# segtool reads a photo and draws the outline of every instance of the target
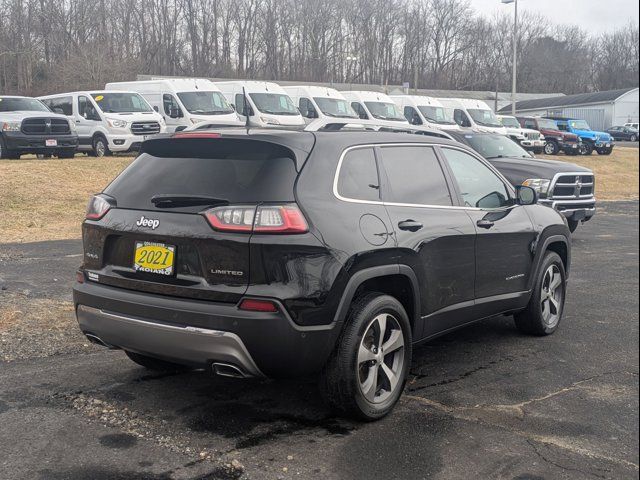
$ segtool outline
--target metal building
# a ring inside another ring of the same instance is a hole
[[[539,116],[550,115],[557,115],[586,120],[593,130],[604,130],[616,125],[623,125],[628,122],[639,122],[639,88],[633,88],[624,89],[563,96],[551,98],[543,98],[516,102],[516,110],[519,114]],[[511,105],[501,108],[499,113],[510,114]]]

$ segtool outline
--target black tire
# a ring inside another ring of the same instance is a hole
[[[597,153],[600,155],[605,155],[603,156],[611,155],[611,154],[613,150],[612,148],[604,148],[600,149],[597,149]]]
[[[0,159],[19,159],[20,155],[16,152],[12,150],[7,149],[5,145],[4,140],[0,134]]]
[[[567,155],[570,156],[575,156],[579,155],[579,153],[578,149],[567,149],[563,152]]]
[[[594,149],[594,145],[588,142],[583,142],[580,147],[579,150],[580,155],[587,156],[591,155]]]
[[[129,351],[125,351],[125,353],[133,362],[150,370],[162,372],[172,372],[187,371],[188,367],[170,362]]]
[[[630,142],[635,142],[639,139],[638,138],[636,135],[632,134],[629,139]]]
[[[559,151],[559,145],[554,141],[547,141],[543,150],[546,155],[557,155]]]
[[[60,159],[68,159],[73,158],[75,157],[76,149],[64,149],[57,152],[57,157]]]
[[[93,137],[92,146],[92,154],[96,157],[100,157],[109,156],[111,153],[108,147],[108,142],[103,135],[97,135]]]
[[[339,412],[366,421],[372,421],[382,418],[392,410],[402,393],[411,361],[411,350],[412,334],[408,317],[401,303],[393,297],[379,293],[368,293],[355,300],[351,307],[343,330],[332,355],[325,366],[320,378],[320,389],[326,401]],[[367,383],[374,385],[369,390],[369,398],[362,392]],[[396,380],[394,385],[386,371],[392,371]],[[377,345],[388,345],[387,355],[382,348],[378,350]],[[379,319],[383,319],[384,323],[388,327],[382,328]],[[397,347],[400,337],[404,343],[401,347]],[[383,335],[381,339],[375,337],[382,331]],[[391,343],[397,346],[391,351]],[[398,341],[390,342],[392,336]],[[361,357],[363,351],[369,356]],[[360,358],[368,358],[363,363]]]
[[[571,233],[574,233],[578,227],[580,222],[575,220],[568,220],[568,227]]]
[[[534,151],[534,154],[538,155],[543,153],[544,151],[544,149],[542,148],[534,148],[533,153]]]
[[[554,333],[557,329],[561,321],[566,293],[566,276],[563,262],[556,252],[547,251],[544,256],[535,280],[533,293],[526,309],[514,315],[515,324],[520,332],[531,335],[544,336]],[[548,290],[544,287],[549,286],[551,278],[547,276],[550,271],[554,272],[554,279],[556,274],[560,275],[560,283],[553,292],[557,307],[552,302],[547,294]],[[547,319],[543,306],[545,302],[551,315]]]

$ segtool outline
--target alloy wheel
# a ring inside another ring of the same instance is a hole
[[[393,315],[382,313],[375,317],[368,325],[362,338],[358,352],[357,359],[358,380],[360,389],[365,398],[372,403],[382,403],[392,395],[401,383],[401,378],[404,365],[404,350],[405,346],[403,331],[398,321]]]
[[[554,264],[550,266],[546,271],[543,278],[541,292],[541,309],[543,322],[550,328],[555,327],[559,321],[561,315],[564,292],[564,286],[562,280],[562,276],[558,266]]]
[[[549,142],[545,144],[544,149],[544,153],[548,155],[553,155],[555,152],[555,146],[550,142]]]

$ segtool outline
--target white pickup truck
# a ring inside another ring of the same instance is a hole
[[[498,118],[502,124],[507,130],[507,136],[509,137],[522,147],[528,150],[532,150],[537,154],[542,153],[546,142],[545,137],[539,131],[522,127],[515,116],[497,115]]]
[[[31,97],[8,96],[0,96],[0,158],[18,158],[23,154],[39,154],[47,156],[55,155],[60,158],[69,158],[74,156],[78,145],[78,137],[73,124],[63,115],[54,113],[40,101]]]

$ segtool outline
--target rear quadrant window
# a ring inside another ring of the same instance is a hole
[[[337,188],[340,195],[344,198],[368,201],[379,201],[379,180],[373,148],[357,148],[346,153],[340,169]]]
[[[392,146],[388,147],[381,147],[382,164],[389,180],[384,193],[384,200],[391,203],[399,203],[421,205],[452,206],[452,200],[444,173],[432,147],[423,146]]]

